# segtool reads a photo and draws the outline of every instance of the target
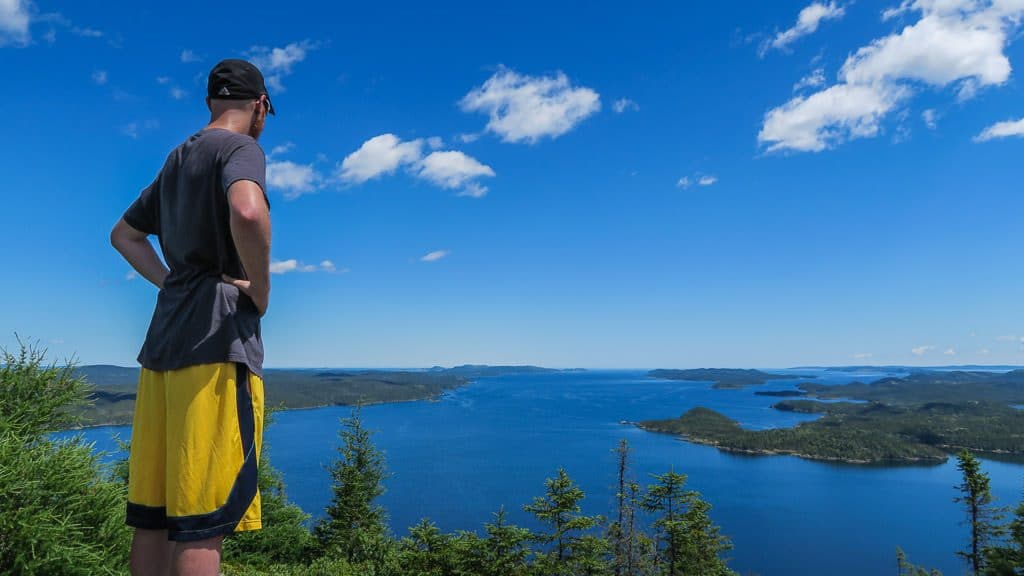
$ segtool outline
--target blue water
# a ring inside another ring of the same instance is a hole
[[[481,529],[503,503],[513,523],[539,528],[520,507],[544,493],[544,482],[562,465],[587,493],[583,513],[612,515],[615,477],[614,447],[624,437],[634,449],[634,474],[645,486],[654,474],[674,469],[689,476],[688,486],[699,491],[713,504],[712,517],[733,540],[731,567],[743,574],[779,575],[816,574],[859,576],[893,572],[896,545],[904,548],[913,562],[942,570],[946,576],[966,573],[954,552],[966,542],[962,511],[952,501],[959,478],[953,459],[944,465],[883,467],[819,463],[788,456],[735,456],[618,422],[673,417],[698,404],[718,410],[751,429],[792,426],[817,416],[780,412],[769,407],[782,398],[753,395],[754,390],[792,390],[795,380],[736,390],[714,390],[707,384],[650,379],[641,371],[592,371],[485,378],[446,394],[437,402],[421,401],[363,407],[363,418],[393,475],[380,502],[388,509],[393,532],[400,537],[422,517],[429,517],[444,531]],[[330,498],[330,478],[324,467],[334,458],[340,419],[351,414],[347,406],[282,412],[264,436],[273,464],[283,472],[290,498],[310,514],[319,515]],[[1024,465],[985,459],[984,465],[999,503],[1015,505],[1022,497]],[[83,433],[102,450],[116,450],[111,435],[130,436],[130,427],[101,427]],[[791,372],[819,375],[818,383],[835,384],[886,376],[817,371]]]

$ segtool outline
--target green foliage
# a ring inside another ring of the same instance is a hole
[[[987,576],[1017,576],[1024,573],[1024,501],[1016,507],[1013,519],[1006,528],[1008,538],[1006,542],[999,545],[991,546],[985,550],[986,563],[983,573]]]
[[[644,510],[658,515],[652,526],[658,530],[659,539],[665,544],[660,556],[666,568],[665,575],[672,576],[695,573],[710,576],[733,575],[720,555],[732,547],[728,539],[720,535],[720,529],[712,523],[708,514],[711,506],[701,499],[698,492],[684,489],[687,476],[670,471],[654,477],[658,483],[649,486],[642,504]]]
[[[897,565],[898,569],[897,576],[943,576],[937,569],[928,570],[922,567],[911,564],[907,559],[903,550],[897,547],[896,551],[897,557]]]
[[[53,364],[45,364],[45,351],[34,345],[26,345],[19,340],[20,348],[16,354],[0,348],[0,397],[3,401],[0,405],[0,430],[9,430],[25,438],[38,438],[48,433],[74,426],[79,421],[74,412],[86,404],[87,384],[81,379],[74,377],[74,366],[59,367]]]
[[[385,470],[383,456],[373,444],[370,432],[363,427],[360,417],[361,407],[357,406],[350,417],[341,420],[342,428],[339,434],[342,444],[338,450],[341,457],[331,465],[330,470],[333,481],[331,502],[326,510],[326,516],[316,525],[315,532],[320,551],[329,556],[343,558],[352,563],[371,561],[383,562],[392,551],[394,544],[387,531],[385,509],[373,502],[386,491],[382,483],[388,476]]]
[[[955,498],[953,502],[962,503],[966,511],[970,537],[967,549],[956,553],[970,565],[973,574],[982,574],[986,564],[984,550],[1002,533],[1002,528],[998,523],[1002,515],[1002,510],[994,506],[990,488],[990,480],[988,474],[982,471],[980,462],[968,450],[963,450],[957,455],[958,463],[957,468],[962,472],[963,482],[956,486],[961,495]]]
[[[85,403],[85,385],[72,376],[71,369],[43,365],[44,352],[23,344],[18,354],[3,352],[0,370],[0,472],[0,573],[20,575],[92,575],[121,573],[126,565],[130,533],[124,522],[126,487],[120,482],[107,476],[100,464],[98,455],[79,436],[66,441],[53,441],[45,434],[75,422],[70,410]]]
[[[534,541],[554,544],[553,549],[537,558],[536,566],[544,575],[574,575],[581,574],[594,575],[607,573],[604,558],[610,551],[607,541],[581,533],[598,526],[606,520],[603,516],[582,516],[580,503],[586,495],[571,479],[563,468],[559,468],[556,477],[545,481],[546,493],[544,497],[537,497],[531,504],[524,506],[524,510],[531,513],[540,521],[550,527],[551,532],[534,534]]]

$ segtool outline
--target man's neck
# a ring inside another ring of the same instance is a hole
[[[240,111],[228,111],[215,118],[212,117],[206,128],[218,128],[232,131],[241,134],[248,135],[251,127],[251,115]]]

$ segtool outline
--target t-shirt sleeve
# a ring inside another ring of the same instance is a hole
[[[259,185],[264,194],[264,198],[269,208],[269,200],[266,194],[265,180],[266,176],[266,162],[264,152],[254,140],[243,144],[236,148],[226,159],[222,172],[222,182],[224,193],[228,191],[231,185],[240,180],[250,180]]]
[[[158,176],[150,185],[143,189],[139,196],[128,208],[122,216],[123,220],[133,228],[147,234],[160,234],[159,209],[160,176]]]

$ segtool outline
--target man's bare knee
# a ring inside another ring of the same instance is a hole
[[[174,574],[181,576],[218,576],[223,536],[215,537],[201,540],[177,543],[174,550]]]
[[[166,530],[149,530],[136,528],[134,532],[130,554],[130,571],[133,576],[168,576],[170,572],[174,543],[168,541],[168,534]]]

